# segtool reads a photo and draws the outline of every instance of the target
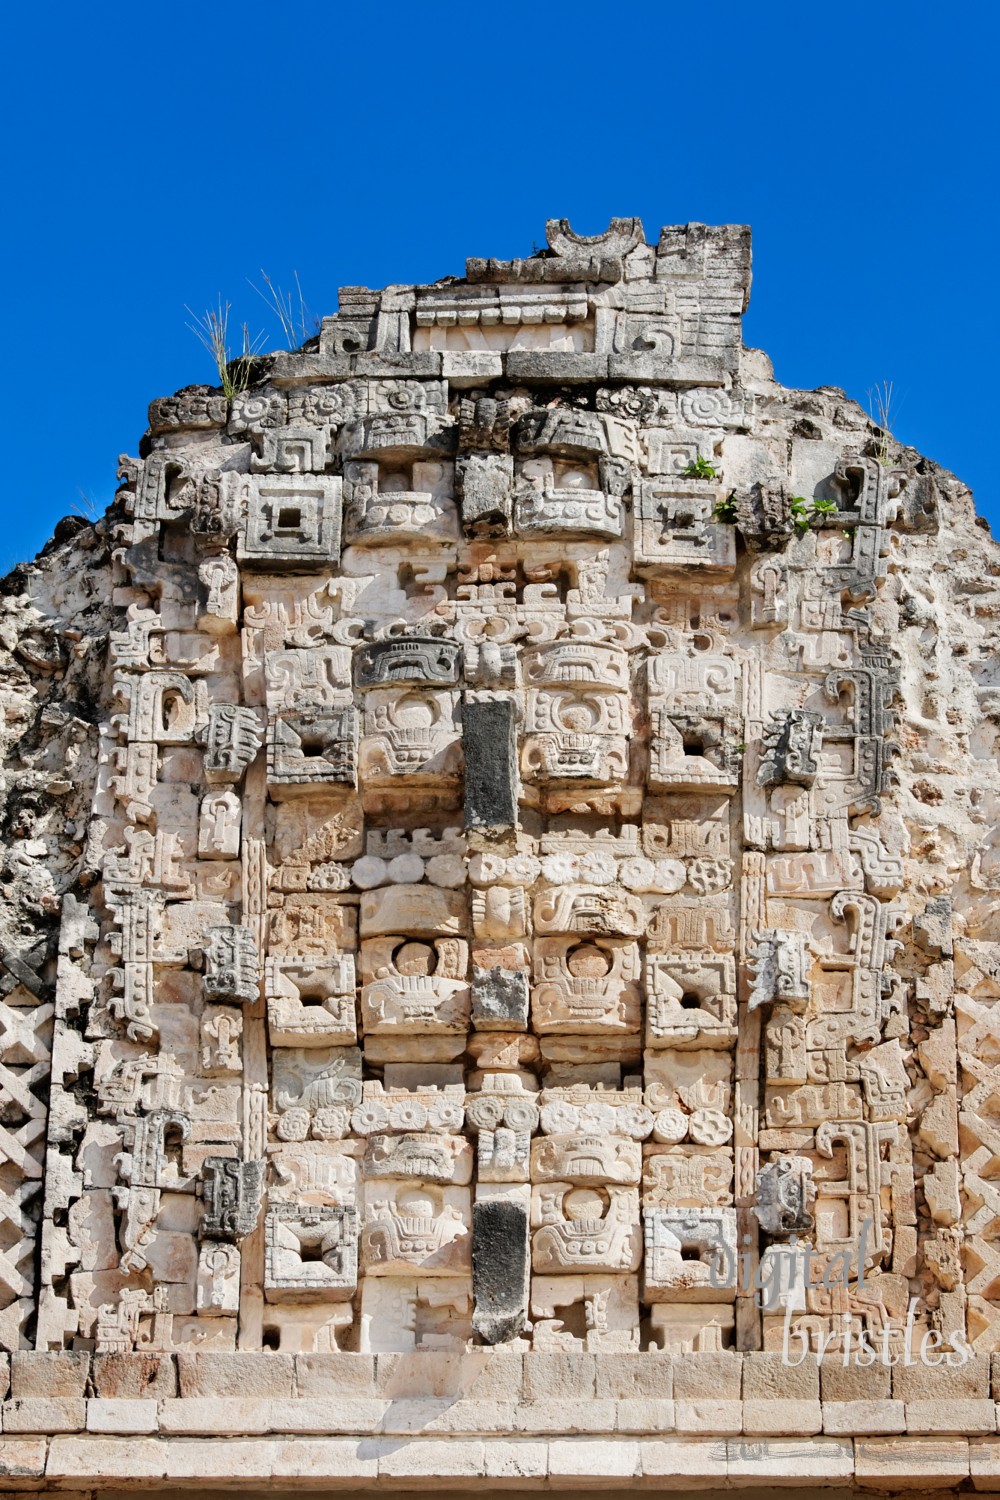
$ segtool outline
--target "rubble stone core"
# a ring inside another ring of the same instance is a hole
[[[62,523],[43,554],[2,580],[5,888],[0,1009],[0,1488],[310,1482],[317,1487],[607,1484],[1000,1486],[1000,1052],[1000,776],[996,761],[1000,554],[959,481],[877,428],[840,390],[788,391],[740,337],[751,277],[746,227],[669,226],[649,245],[637,219],[590,238],[550,220],[547,249],[523,261],[469,260],[466,277],[418,287],[346,288],[314,341],[261,362],[240,395],[194,386],[150,405],[150,426],[103,521]]]

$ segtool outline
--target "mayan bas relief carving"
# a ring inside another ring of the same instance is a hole
[[[943,1349],[999,1350],[1000,864],[994,844],[997,560],[959,484],[911,451],[887,446],[839,391],[787,392],[740,336],[751,274],[746,229],[672,226],[650,245],[633,219],[590,240],[552,221],[546,250],[524,261],[470,260],[466,279],[381,293],[354,288],[304,349],[272,357],[233,402],[197,386],[151,405],[150,425],[105,522],[56,539],[90,564],[57,580],[47,559],[7,579],[10,903],[4,946],[0,1338],[7,1349],[96,1351],[777,1350],[787,1321],[814,1349],[915,1318]],[[810,1248],[809,1276],[788,1273],[764,1306],[755,1291],[793,1241]]]

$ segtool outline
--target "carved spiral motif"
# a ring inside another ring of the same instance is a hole
[[[301,1108],[293,1108],[286,1111],[280,1116],[276,1130],[279,1139],[289,1142],[303,1141],[308,1137],[310,1125],[310,1114],[308,1110]]]
[[[376,1102],[369,1102],[357,1106],[353,1111],[351,1117],[351,1128],[357,1134],[365,1136],[388,1129],[389,1125],[389,1112],[384,1106]]]
[[[449,1133],[461,1131],[465,1118],[465,1109],[460,1105],[447,1100],[438,1100],[429,1105],[427,1109],[427,1123],[429,1128]]]
[[[531,1101],[514,1100],[507,1103],[503,1112],[503,1124],[513,1130],[532,1132],[537,1129],[539,1121],[539,1110]]]
[[[654,1120],[652,1134],[655,1141],[665,1144],[672,1144],[681,1142],[688,1134],[689,1117],[676,1107],[667,1107],[657,1113]]]
[[[465,1112],[468,1124],[475,1130],[493,1130],[499,1126],[504,1114],[503,1101],[495,1096],[487,1095],[480,1095],[470,1100]]]
[[[578,1114],[578,1129],[588,1133],[607,1135],[615,1132],[617,1112],[612,1106],[594,1101],[581,1107]]]
[[[388,1113],[389,1124],[392,1129],[406,1131],[421,1131],[428,1125],[428,1111],[421,1103],[414,1101],[403,1102],[397,1101],[390,1106]]]
[[[329,1106],[317,1109],[312,1122],[312,1134],[317,1139],[340,1139],[347,1134],[350,1124],[351,1113],[345,1106]]]
[[[561,1101],[554,1101],[542,1106],[540,1114],[541,1127],[545,1134],[551,1135],[572,1133],[579,1128],[579,1110],[574,1106]]]
[[[615,1133],[627,1136],[634,1140],[643,1140],[651,1133],[654,1123],[654,1114],[645,1105],[631,1104],[617,1108],[615,1112]]]
[[[244,392],[236,397],[233,402],[232,419],[234,425],[244,428],[254,428],[272,425],[275,418],[273,398],[267,394],[257,394],[250,392]]]
[[[686,391],[682,393],[680,400],[680,409],[682,421],[690,426],[699,427],[723,426],[730,415],[731,403],[729,396],[724,391],[706,388]]]

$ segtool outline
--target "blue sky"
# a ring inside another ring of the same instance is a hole
[[[754,232],[754,288],[744,338],[770,352],[779,380],[794,386],[838,385],[864,404],[869,388],[889,379],[897,396],[896,433],[973,484],[981,512],[1000,522],[992,458],[997,304],[996,110],[982,74],[991,72],[1000,31],[995,5],[840,1],[832,5],[631,0],[628,6],[552,0],[524,7],[445,3],[238,5],[43,4],[8,15],[3,83],[8,229],[0,247],[6,298],[2,571],[38,549],[61,516],[111,499],[118,452],[136,453],[149,399],[212,376],[209,360],[186,327],[185,303],[199,311],[222,296],[276,347],[281,337],[246,281],[263,269],[285,286],[296,270],[314,313],[334,311],[338,285],[423,281],[461,272],[466,255],[521,256],[543,241],[545,218],[567,216],[579,233],[599,232],[612,215],[641,215],[650,239],[664,222],[750,222]]]

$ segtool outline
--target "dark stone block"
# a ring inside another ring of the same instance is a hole
[[[176,1397],[178,1392],[177,1361],[174,1355],[157,1353],[147,1354],[136,1352],[127,1354],[97,1354],[93,1355],[91,1375],[95,1396],[107,1398],[142,1399]]]
[[[475,537],[503,536],[509,533],[512,511],[513,461],[507,454],[473,454],[458,461],[457,479],[463,527],[467,535]]]
[[[521,1333],[526,1320],[530,1269],[528,1212],[526,1205],[507,1199],[488,1199],[473,1205],[473,1241],[472,1245],[474,1306],[473,1325],[476,1332],[489,1344],[509,1342]]]
[[[724,384],[726,361],[708,358],[676,359],[673,356],[641,351],[609,355],[609,378],[683,384],[699,384],[719,387]]]
[[[472,1019],[474,1027],[524,1030],[527,1026],[529,999],[528,976],[522,971],[494,967],[489,969],[474,968],[472,982]]]
[[[501,829],[516,824],[517,791],[516,737],[513,702],[505,699],[464,703],[463,712],[463,743],[466,767],[465,780],[465,826],[469,829]]]
[[[421,378],[440,378],[442,367],[442,355],[436,351],[377,352],[369,351],[351,355],[352,373],[357,376],[368,376],[377,378],[398,377]]]
[[[510,380],[569,383],[577,381],[604,380],[608,378],[608,355],[588,352],[513,350],[504,356],[506,374]]]
[[[952,903],[950,896],[939,896],[927,901],[923,913],[913,919],[913,931],[915,943],[932,958],[951,957],[954,953]]]

